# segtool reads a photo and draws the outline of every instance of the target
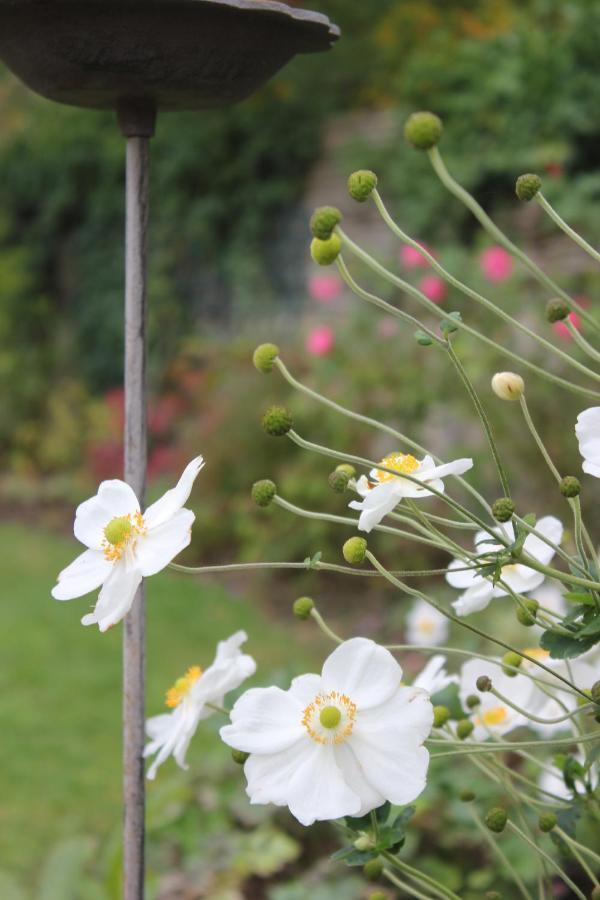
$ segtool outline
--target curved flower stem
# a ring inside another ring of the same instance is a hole
[[[585,896],[559,865],[556,860],[539,847],[513,822],[509,820],[507,824],[511,829],[537,851],[557,872],[559,876],[563,881],[580,900],[586,900]]]
[[[507,766],[495,758],[490,759],[490,765],[504,772],[509,776],[526,784],[549,798],[547,801],[539,801],[525,794],[520,795],[528,802],[535,805],[550,806],[554,808],[568,809],[571,807],[562,798],[555,794],[542,788],[535,782],[528,778],[520,772]]]
[[[554,828],[560,836],[570,844],[574,845],[581,851],[587,854],[590,858],[594,859],[600,866],[600,856],[590,848],[582,844],[567,834],[558,825]],[[593,876],[594,883],[598,885],[599,881]]]
[[[589,708],[595,707],[596,703],[590,702],[585,704],[575,710],[558,717],[552,718],[545,718],[537,716],[510,700],[499,691],[492,686],[490,692],[505,704],[518,712],[525,717],[535,722],[542,724],[557,724],[570,719],[576,716],[581,712]]]
[[[418,899],[416,900],[432,900],[431,895],[423,893],[414,887],[412,887],[399,879],[397,876],[388,869],[384,868],[382,873],[390,882],[410,896]],[[417,882],[420,884],[423,882]]]
[[[567,390],[597,399],[599,395],[598,391],[578,385],[550,372],[513,352],[460,320],[456,318],[455,323],[458,329],[465,331],[491,347],[497,352],[515,361],[520,365],[524,366],[547,380],[559,385]],[[442,319],[446,318],[445,313],[414,286],[395,275],[378,262],[345,234],[338,226],[337,230],[345,243],[354,255],[361,259],[371,269],[404,292],[411,296],[427,308],[433,314]],[[356,294],[369,302],[374,303],[393,315],[398,316],[398,309],[361,289],[355,290],[351,282],[346,279]],[[338,255],[338,270],[343,262],[342,257]]]
[[[179,572],[192,575],[211,574],[226,574],[230,572],[254,570],[268,570],[287,569],[308,571],[312,570],[332,572],[347,575],[371,578],[381,577],[378,572],[360,569],[308,559],[302,562],[262,562],[227,564],[195,567],[172,563],[167,567]],[[448,568],[439,568],[437,569],[413,570],[395,570],[391,573],[400,577],[428,577],[447,574]],[[452,571],[463,571],[471,568],[466,566],[464,569],[457,568]]]
[[[586,355],[595,361],[600,361],[600,354],[583,336],[575,326],[573,322],[567,317],[563,322],[574,341]]]
[[[457,371],[472,401],[480,420],[488,441],[490,448],[500,479],[503,491],[506,497],[510,498],[510,488],[507,474],[502,464],[490,423],[484,408],[470,379],[459,358],[455,352],[450,339],[449,338],[446,348],[450,359]]]
[[[406,503],[408,507],[413,513],[416,519],[424,523],[419,530],[423,531],[427,534],[433,534],[450,549],[465,560],[473,559],[475,556],[468,551],[464,551],[462,547],[443,533],[426,518],[417,505],[412,499],[407,498]],[[417,527],[416,521],[412,527]]]
[[[561,358],[570,365],[590,377],[595,378],[595,373],[584,365],[507,313],[484,296],[450,274],[427,249],[422,247],[418,242],[411,238],[400,228],[387,211],[378,192],[374,190],[371,195],[382,217],[388,226],[403,242],[417,250],[427,261],[433,270],[446,281],[464,294],[489,310],[494,314],[525,334],[531,339],[542,345],[544,349],[553,353]]]
[[[566,234],[580,247],[594,259],[600,263],[600,253],[593,247],[588,242],[566,223],[558,213],[551,205],[540,190],[535,196],[535,199],[544,210],[560,229]]]
[[[465,746],[465,744],[474,751],[494,752],[497,750],[510,750],[523,748],[555,746],[571,746],[580,743],[597,742],[600,738],[600,728],[594,732],[576,738],[572,737],[566,738],[547,738],[544,740],[540,740],[516,742],[505,742],[499,741],[489,744],[478,742],[452,741],[445,739],[435,739],[429,738],[427,743],[437,745],[444,745]],[[471,752],[470,749],[463,752]]]
[[[451,176],[446,167],[437,146],[427,151],[434,170],[446,188],[470,210],[487,232],[525,265],[538,281],[548,288],[551,293],[559,296],[569,304],[570,308],[574,309],[595,329],[600,330],[600,326],[587,312],[540,268],[498,228],[471,194],[467,191]]]
[[[314,606],[310,613],[311,618],[315,621],[322,632],[335,643],[339,644],[343,643],[343,639],[330,629],[316,608]]]
[[[521,517],[514,513],[513,519],[517,521],[521,527],[525,529],[530,534],[535,536],[548,546],[552,548],[556,554],[560,556],[568,565],[573,565],[584,575],[588,574],[578,561],[572,557],[562,548],[541,532],[527,522]]]
[[[475,825],[490,848],[496,854],[511,876],[525,900],[532,900],[532,896],[527,889],[516,871],[498,844],[491,836],[488,830],[481,821],[473,808],[469,805],[469,810]]]
[[[563,831],[559,826],[555,826],[554,830],[562,839],[566,844],[581,867],[591,881],[594,886],[600,887],[600,882],[597,877],[583,857],[581,851],[587,849]]]
[[[528,428],[544,459],[547,465],[558,484],[562,481],[562,477],[553,462],[538,432],[529,412],[527,403],[524,393],[520,398],[520,404],[523,415]]]
[[[479,529],[476,524],[468,522],[459,522],[455,520],[449,519],[429,513],[430,512],[420,511],[420,517],[430,522],[438,524],[448,528],[474,531]],[[390,517],[395,519],[395,514],[391,513]]]
[[[388,851],[383,850],[381,855],[386,861],[414,879],[421,882],[425,885],[438,896],[452,900],[462,900],[459,896],[436,880],[414,868]]]

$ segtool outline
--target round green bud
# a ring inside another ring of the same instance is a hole
[[[368,861],[363,867],[363,873],[366,878],[371,881],[375,881],[381,877],[384,868],[382,860],[378,857]]]
[[[243,765],[249,757],[250,754],[240,750],[232,749],[231,754],[232,760],[239,765]]]
[[[404,132],[405,139],[415,148],[421,150],[429,150],[438,143],[441,137],[443,129],[443,125],[441,119],[436,115],[430,112],[422,111],[411,114],[405,123]]]
[[[293,419],[290,412],[284,407],[280,406],[271,406],[265,413],[262,420],[263,427],[266,433],[271,436],[282,436],[288,433],[293,424]]]
[[[526,627],[530,627],[536,624],[536,616],[539,605],[537,601],[531,598],[528,598],[523,601],[523,604],[518,606],[516,610],[516,617],[519,622]]]
[[[476,695],[472,694],[467,696],[465,703],[468,709],[472,709],[480,705],[481,699]]]
[[[466,789],[459,794],[459,798],[461,801],[466,803],[474,801],[476,797],[476,795],[472,790]]]
[[[360,851],[364,851],[371,850],[374,845],[372,840],[367,834],[362,834],[353,842],[353,846]]]
[[[567,302],[560,298],[555,298],[548,301],[545,311],[547,322],[554,323],[566,319],[570,312],[570,308]]]
[[[514,401],[520,399],[525,390],[525,386],[523,378],[518,374],[511,372],[499,372],[494,375],[491,382],[492,389],[497,396],[501,399],[509,401]]]
[[[253,363],[256,369],[260,372],[266,374],[270,373],[273,368],[275,360],[279,355],[279,350],[278,346],[272,343],[265,343],[258,346],[253,353]]]
[[[590,695],[591,693],[591,698],[596,704],[600,704],[600,680],[594,683],[591,688]]]
[[[451,716],[450,710],[446,706],[440,705],[433,706],[433,727],[439,728],[445,725],[449,720]]]
[[[515,511],[515,504],[509,497],[502,497],[495,501],[492,506],[492,516],[498,521],[503,523],[509,521],[512,517]]]
[[[481,692],[487,692],[491,691],[492,687],[492,680],[486,675],[482,675],[477,678],[476,683],[477,690]]]
[[[254,483],[251,490],[251,495],[254,502],[260,507],[268,507],[272,501],[276,493],[276,486],[274,482],[267,479],[263,479]]]
[[[370,196],[373,190],[376,188],[378,181],[376,174],[369,170],[360,170],[351,174],[348,179],[347,185],[350,196],[355,200],[359,202],[365,202]]]
[[[302,620],[308,619],[315,605],[313,600],[308,597],[301,597],[296,600],[293,605],[293,612],[295,616]]]
[[[462,321],[460,314],[456,312],[452,312],[447,319],[442,320],[439,327],[442,333],[445,337],[456,332],[459,327],[456,321]]]
[[[329,485],[335,492],[342,493],[345,491],[348,485],[350,478],[348,473],[337,468],[332,471],[328,477],[328,481]]]
[[[414,333],[414,337],[418,345],[426,347],[427,346],[431,346],[434,340],[423,330],[419,329]]]
[[[484,821],[489,830],[496,833],[501,833],[505,828],[507,821],[507,813],[505,809],[501,807],[494,807],[487,812],[484,818]]]
[[[334,229],[342,220],[342,215],[339,209],[329,206],[324,206],[316,209],[313,214],[310,220],[310,230],[313,237],[323,240],[328,240]]]
[[[518,673],[514,670],[519,667],[522,661],[522,657],[517,653],[513,651],[507,651],[502,658],[504,675],[505,674],[510,677],[515,677]]]
[[[538,822],[540,830],[545,833],[549,832],[553,830],[557,823],[557,819],[555,813],[548,812],[540,815]]]
[[[471,735],[474,729],[474,725],[470,719],[462,719],[457,722],[456,729],[456,735],[460,740],[464,740]]]
[[[336,471],[340,471],[346,473],[348,476],[348,478],[354,478],[356,474],[356,469],[350,464],[344,463],[336,466]]]
[[[328,239],[324,240],[313,238],[310,247],[311,256],[315,263],[322,266],[326,266],[331,264],[335,261],[342,249],[342,242],[338,234],[332,233]]]
[[[567,498],[573,498],[578,496],[581,491],[581,484],[578,478],[574,476],[564,476],[560,483],[560,491],[563,496]]]
[[[364,561],[367,548],[367,541],[363,538],[355,536],[347,540],[344,544],[342,550],[344,558],[350,565],[359,565]]]
[[[532,200],[541,188],[542,183],[540,178],[537,174],[531,173],[527,173],[518,177],[516,182],[515,191],[518,198],[520,200],[528,202]]]

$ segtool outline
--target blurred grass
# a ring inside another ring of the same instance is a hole
[[[104,634],[79,624],[94,595],[62,604],[52,600],[49,593],[59,569],[76,555],[79,547],[73,539],[48,533],[20,524],[1,524],[0,529],[0,564],[3,575],[3,625],[0,636],[0,868],[33,878],[50,846],[69,835],[84,834],[103,837],[121,822],[120,789],[121,772],[120,717],[121,627]],[[210,664],[217,641],[244,627],[251,638],[247,646],[258,662],[257,683],[263,683],[273,671],[287,671],[291,631],[271,621],[257,605],[235,597],[218,583],[161,573],[147,584],[148,610],[147,651],[147,712],[154,715],[163,709],[164,692],[191,663]],[[192,745],[191,761],[200,757],[207,742],[214,743],[213,728],[199,731]],[[309,661],[312,654],[301,647],[294,654],[294,668]],[[177,771],[170,760],[164,767],[170,775]]]

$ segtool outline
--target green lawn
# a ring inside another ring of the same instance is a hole
[[[61,603],[53,600],[49,593],[58,571],[79,552],[76,540],[39,531],[24,525],[0,525],[0,561],[3,591],[2,627],[0,631],[0,868],[32,883],[49,848],[60,839],[74,834],[105,835],[120,821],[120,687],[121,627],[116,627],[106,634],[80,626],[80,618],[89,608],[92,597]],[[254,604],[230,595],[219,582],[161,573],[148,582],[147,710],[150,715],[163,710],[164,691],[191,664],[209,664],[216,641],[243,627],[250,635],[248,647],[260,666],[255,681],[266,683],[271,673],[289,669],[290,634],[303,645],[294,651],[294,675],[304,670],[297,667],[325,648],[313,628],[291,620],[274,623]],[[201,756],[202,740],[214,741],[212,729],[196,736],[193,757]],[[171,760],[164,769],[175,771]]]

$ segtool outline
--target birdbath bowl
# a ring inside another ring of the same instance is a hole
[[[293,8],[267,0],[0,0],[0,58],[30,89],[51,100],[70,105],[98,109],[116,109],[125,101],[142,101],[158,110],[202,109],[232,104],[249,96],[297,54],[327,50],[339,37],[339,30],[323,15]]]

